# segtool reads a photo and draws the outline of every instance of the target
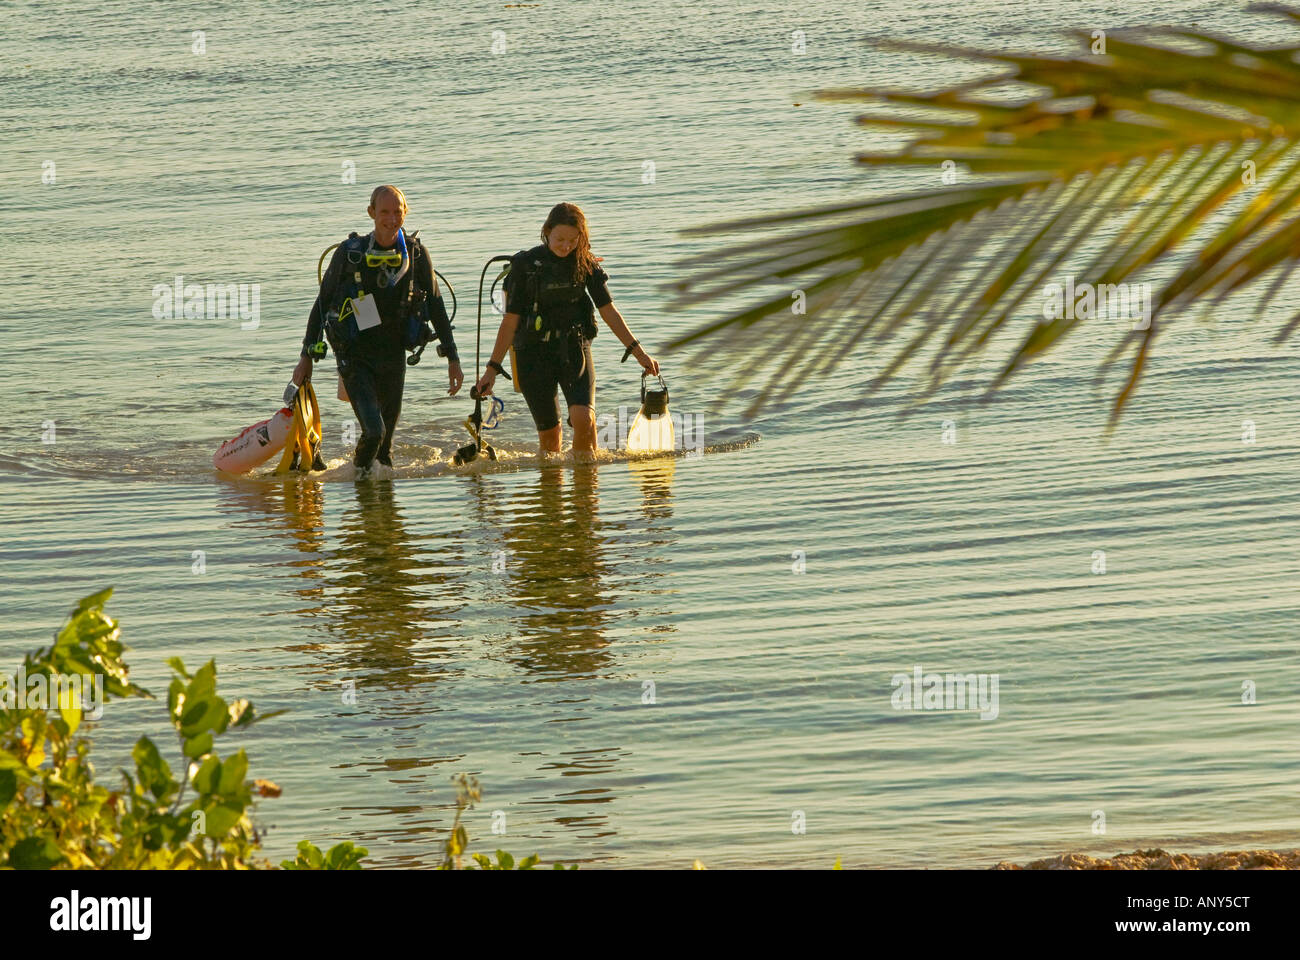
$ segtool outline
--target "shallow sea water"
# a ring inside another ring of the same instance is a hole
[[[16,4],[0,42],[0,204],[16,232],[45,239],[0,253],[11,290],[0,329],[9,344],[0,400],[0,652],[8,663],[46,640],[76,599],[111,584],[137,682],[164,694],[167,657],[218,662],[221,692],[290,711],[233,739],[284,795],[257,808],[276,862],[302,839],[360,842],[379,866],[434,865],[453,807],[452,774],[477,774],[484,802],[467,815],[471,846],[594,866],[828,866],[976,866],[1071,851],[1294,845],[1300,768],[1291,749],[1300,676],[1295,640],[1300,523],[1295,353],[1232,314],[1163,339],[1133,407],[1109,442],[1103,436],[1107,397],[1091,380],[1107,330],[1080,336],[1024,371],[990,404],[973,402],[982,367],[901,419],[910,379],[862,401],[869,364],[851,363],[748,422],[718,400],[719,385],[661,352],[675,410],[701,418],[708,452],[695,458],[538,464],[525,405],[508,392],[500,463],[450,469],[470,402],[446,396],[444,367],[431,353],[409,373],[392,477],[357,485],[346,467],[348,407],[334,398],[328,360],[318,373],[331,471],[325,478],[220,477],[209,466],[216,445],[277,408],[306,323],[320,250],[358,228],[373,184],[402,184],[421,235],[460,297],[456,337],[472,364],[475,285],[484,259],[532,245],[548,207],[561,199],[584,206],[619,309],[652,349],[713,314],[666,310],[673,263],[719,243],[678,232],[701,223],[914,187],[905,174],[855,169],[854,106],[811,101],[812,88],[955,77],[965,67],[872,52],[866,35],[1050,49],[1068,26],[1200,21],[1254,40],[1289,38],[1288,25],[1208,3],[969,5],[960,16],[909,3],[706,6],[638,1],[614,4],[375,6],[360,44],[346,6],[265,3],[234,19],[197,4]],[[999,716],[894,710],[891,677],[924,671],[999,674]],[[152,288],[179,275],[195,282],[260,283],[260,323],[154,319]],[[101,774],[109,777],[139,735],[165,729],[158,702],[112,703],[94,735]],[[637,379],[608,330],[595,341],[599,410],[635,407]],[[794,29],[807,32],[808,54],[789,53]],[[1259,702],[1241,705],[1242,682],[1254,681]],[[192,30],[205,30],[206,53],[191,53]]]

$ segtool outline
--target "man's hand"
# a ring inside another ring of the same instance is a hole
[[[451,362],[448,367],[450,388],[448,392],[449,395],[455,395],[462,386],[464,377],[461,366],[456,362]]]
[[[300,386],[311,378],[312,368],[313,362],[310,357],[301,357],[292,374],[291,381],[293,384]]]
[[[489,368],[483,374],[475,385],[475,390],[480,396],[485,396],[491,393],[497,374],[493,369]]]

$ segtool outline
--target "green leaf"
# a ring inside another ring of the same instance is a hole
[[[319,849],[308,840],[304,839],[298,843],[298,855],[294,861],[284,861],[281,865],[286,869],[311,870],[319,870],[324,869],[324,860]]]
[[[248,757],[242,749],[222,763],[217,791],[223,795],[229,795],[238,790],[243,784],[248,766]]]
[[[467,834],[464,825],[458,825],[452,835],[452,855],[457,856],[464,853],[468,845]]]
[[[226,726],[240,727],[252,722],[254,715],[254,709],[252,704],[249,700],[241,698],[230,703],[228,707],[228,715],[225,722]],[[224,726],[221,732],[224,732]]]
[[[197,726],[207,711],[210,702],[210,698],[198,699],[193,699],[186,693],[185,706],[181,718],[181,734],[192,735],[203,727]]]
[[[522,870],[531,870],[539,863],[539,856],[535,853],[519,862],[517,869]]]
[[[239,700],[230,707],[230,726],[236,728],[244,728],[267,719],[286,713],[288,709],[281,709],[262,714],[257,714],[252,704],[246,700]]]
[[[187,703],[208,698],[216,691],[216,668],[214,660],[210,660],[195,673],[185,691]]]
[[[185,709],[181,721],[180,732],[183,737],[192,737],[203,731],[214,730],[226,719],[227,707],[225,702],[221,697],[212,696],[196,700],[192,700],[187,696]]]
[[[79,674],[85,677],[87,682],[93,681],[96,671],[87,663],[70,652],[61,657],[62,672]]]
[[[22,762],[11,753],[0,748],[0,769],[7,769],[18,768],[23,766]]]
[[[500,869],[509,870],[514,867],[514,859],[512,855],[505,851],[497,849],[496,854]]]
[[[944,188],[732,221],[686,233],[737,232],[744,236],[727,250],[705,250],[685,263],[699,273],[678,282],[678,306],[741,297],[667,346],[699,348],[697,367],[734,371],[717,393],[752,398],[747,417],[808,381],[832,375],[837,365],[868,361],[867,397],[913,362],[928,366],[912,399],[921,403],[962,368],[970,372],[986,350],[1011,348],[986,381],[989,396],[1035,356],[1053,348],[1080,325],[1074,318],[1047,326],[1036,324],[1034,300],[1065,274],[1101,286],[1153,276],[1152,333],[1134,337],[1126,324],[1089,327],[1117,341],[1100,374],[1118,359],[1130,362],[1129,377],[1112,402],[1109,432],[1137,387],[1149,357],[1157,316],[1166,330],[1187,306],[1216,306],[1226,295],[1271,275],[1259,312],[1300,260],[1300,191],[1291,159],[1300,117],[1300,46],[1247,46],[1195,30],[1162,28],[1139,33],[1109,33],[1104,58],[1089,54],[1090,32],[1078,30],[1076,55],[1020,55],[901,41],[878,43],[886,49],[952,57],[981,64],[987,75],[936,86],[917,74],[922,90],[909,95],[892,79],[889,87],[818,91],[819,98],[868,100],[867,113],[853,118],[861,125],[888,132],[888,147],[856,157],[913,177],[947,159],[961,165],[960,182]],[[795,288],[807,294],[807,316],[792,317],[790,295]],[[1300,18],[1296,9],[1269,3],[1251,9]],[[1300,327],[1298,315],[1274,339],[1284,340]],[[1241,176],[1246,159],[1259,180]],[[790,357],[809,358],[792,371]],[[1002,95],[1014,84],[1014,103]]]
[[[176,785],[169,767],[153,742],[149,738],[141,736],[133,749],[132,756],[136,765],[137,777],[142,788],[153,793],[156,799],[161,800],[170,793],[172,788]]]
[[[9,866],[21,870],[47,870],[63,861],[64,857],[50,837],[32,836],[18,842],[9,852]]]
[[[483,854],[477,853],[472,854],[472,858],[482,869],[489,870],[493,869],[491,858]]]
[[[193,737],[186,739],[183,746],[184,755],[191,759],[196,759],[211,751],[213,747],[213,736],[211,732],[204,732]]]
[[[0,812],[5,809],[17,793],[18,789],[17,777],[12,769],[0,769]]]
[[[349,841],[344,841],[331,848],[325,856],[324,861],[324,869],[333,870],[361,870],[359,863],[363,857],[368,855],[369,851],[362,847],[356,847]]]
[[[283,860],[280,865],[282,869],[289,870],[296,870],[309,869],[308,858],[308,851],[315,849],[309,841],[304,839],[298,843],[298,854],[294,860]]]
[[[174,725],[179,722],[184,702],[184,691],[185,687],[180,678],[176,677],[171,682],[168,693],[168,710]]]
[[[88,596],[79,601],[78,605],[72,612],[71,616],[75,617],[85,611],[94,608],[101,608],[111,596],[114,588],[110,587]]]
[[[227,832],[237,824],[243,814],[243,807],[226,802],[220,802],[205,808],[206,818],[206,831],[208,835],[218,839],[223,838]]]
[[[67,726],[67,732],[69,736],[75,732],[80,724],[82,716],[82,709],[79,707],[60,707],[60,715]]]
[[[202,762],[192,778],[193,787],[202,794],[210,794],[215,792],[215,787],[219,780],[220,768],[220,762],[216,756],[210,755]]]
[[[53,653],[61,654],[65,652],[62,648],[73,645],[82,645],[97,653],[104,654],[112,654],[116,643],[117,625],[115,621],[95,608],[78,614],[57,636]]]
[[[188,671],[187,671],[181,658],[177,657],[171,657],[165,662],[187,682],[192,679]]]
[[[25,759],[27,766],[33,769],[39,767],[46,757],[44,748],[46,727],[44,715],[39,713],[35,714],[30,713],[20,722],[20,729],[24,739],[28,745],[28,751]]]

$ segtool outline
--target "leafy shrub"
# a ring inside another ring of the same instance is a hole
[[[176,737],[185,773],[179,778],[152,739],[142,736],[132,749],[133,771],[121,770],[122,787],[116,791],[95,783],[89,741],[76,735],[86,709],[124,698],[154,698],[129,680],[118,624],[102,610],[111,588],[80,600],[51,646],[26,655],[16,680],[0,678],[0,866],[20,869],[77,868],[120,869],[246,869],[272,866],[255,855],[261,840],[250,818],[254,792],[265,797],[279,796],[279,787],[267,780],[247,780],[248,758],[242,749],[223,759],[214,749],[217,738],[283,712],[258,715],[249,700],[226,701],[216,693],[216,663],[210,661],[191,674],[178,657],[168,661],[174,675],[167,696],[168,717]],[[368,851],[341,843],[322,858],[323,869],[349,869]],[[56,690],[56,697],[27,695]]]

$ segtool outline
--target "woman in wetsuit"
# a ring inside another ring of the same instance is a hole
[[[596,444],[594,404],[595,379],[590,344],[597,331],[593,313],[596,309],[611,331],[649,373],[658,374],[659,366],[634,338],[614,304],[607,287],[608,277],[591,251],[585,216],[575,204],[561,203],[552,208],[541,230],[542,244],[516,256],[505,281],[506,309],[486,370],[476,385],[479,393],[491,393],[497,375],[504,372],[501,362],[513,344],[515,373],[534,420],[543,452],[559,452],[562,434],[556,388],[564,392],[575,452],[594,452]]]

